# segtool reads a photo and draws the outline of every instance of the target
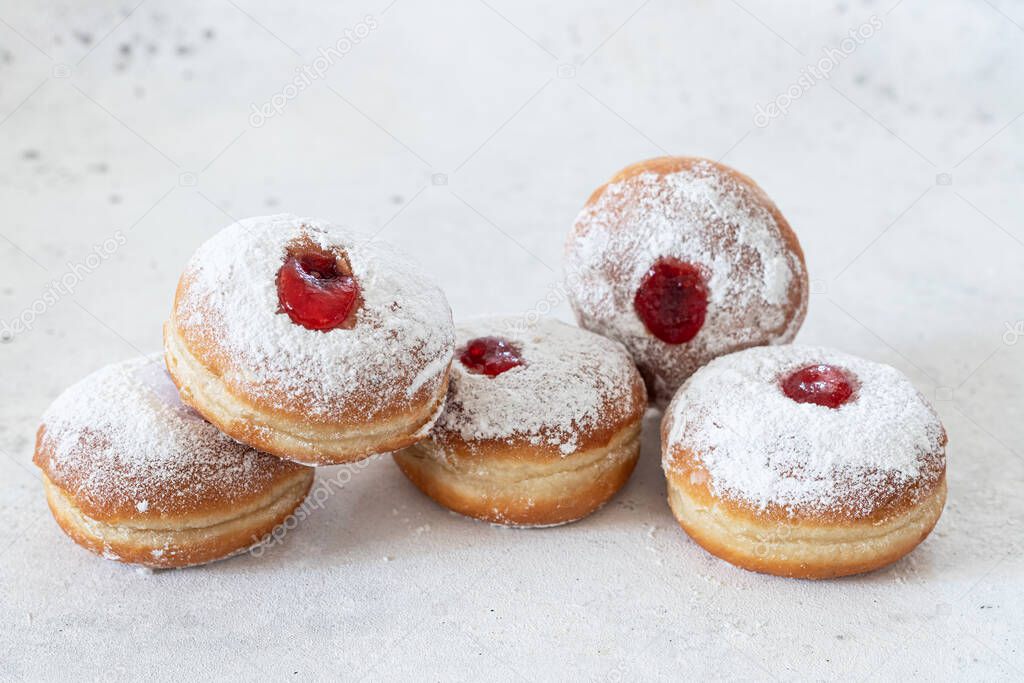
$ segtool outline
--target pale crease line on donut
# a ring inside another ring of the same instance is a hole
[[[336,453],[339,449],[352,452],[354,457],[361,457],[403,446],[379,449],[377,445],[388,440],[403,441],[412,440],[433,424],[430,420],[440,415],[447,392],[447,384],[443,383],[433,402],[414,416],[404,420],[392,419],[368,433],[364,432],[354,435],[351,427],[338,428],[334,427],[320,428],[298,418],[291,420],[289,424],[298,424],[307,429],[306,434],[276,425],[265,424],[258,413],[243,401],[233,396],[223,381],[198,361],[186,347],[173,318],[167,324],[165,349],[175,362],[171,375],[177,374],[178,381],[205,407],[212,418],[227,427],[234,423],[250,423],[265,436],[280,444],[274,450],[280,451],[280,456],[304,462],[298,456]],[[271,447],[264,443],[261,448],[266,451]]]
[[[461,469],[453,464],[445,451],[426,441],[415,444],[404,450],[409,456],[432,462],[454,477],[470,478],[500,486],[517,486],[523,484],[535,484],[555,477],[579,474],[603,465],[617,464],[633,456],[633,449],[640,435],[640,422],[618,433],[607,445],[541,463],[516,463],[510,466],[506,463],[497,463],[496,469],[489,469],[482,475],[479,465],[471,470]],[[486,464],[492,468],[499,455]],[[470,458],[469,465],[475,464]],[[526,472],[517,474],[516,470]]]
[[[481,474],[479,469],[471,472],[454,471],[438,460],[424,455],[418,444],[394,454],[399,466],[418,488],[444,507],[463,515],[503,527],[529,529],[557,527],[579,521],[593,514],[605,506],[628,481],[640,453],[640,431],[638,426],[629,429],[631,435],[600,448],[590,450],[593,455],[587,463],[555,472],[531,477],[509,480]],[[629,466],[622,481],[597,504],[582,510],[579,514],[552,522],[537,522],[518,521],[501,512],[501,505],[524,501],[532,508],[535,500],[547,501],[561,507],[562,503],[575,503],[581,495],[590,500],[592,492],[590,488],[625,466]],[[442,502],[422,488],[417,480],[423,478],[424,468],[432,470],[425,478],[460,499],[489,505],[487,512],[461,510]],[[406,468],[420,469],[420,477],[411,476]],[[544,465],[533,464],[534,469]]]
[[[669,483],[670,497],[686,508],[686,518],[711,537],[720,540],[725,539],[795,551],[809,548],[821,553],[823,548],[844,548],[902,538],[913,538],[923,528],[934,524],[942,513],[946,495],[945,479],[942,484],[906,513],[896,515],[883,523],[861,522],[855,525],[822,522],[817,528],[806,524],[788,524],[784,521],[776,522],[768,520],[751,523],[716,506],[708,508],[695,502],[689,497],[681,493],[682,488]],[[737,519],[732,526],[727,526],[727,520]],[[789,538],[778,537],[784,532],[788,532]],[[698,516],[704,523],[698,524]],[[757,523],[764,524],[760,529]]]
[[[231,522],[256,513],[267,505],[264,500],[268,494],[277,498],[286,495],[288,491],[300,485],[310,485],[315,474],[311,467],[301,467],[268,487],[262,498],[257,498],[246,504],[224,503],[225,512],[221,514],[213,513],[198,514],[184,513],[173,515],[177,522],[172,526],[168,526],[164,517],[153,516],[147,519],[143,514],[134,519],[126,519],[116,522],[95,521],[107,525],[127,528],[138,531],[158,531],[200,529]],[[43,483],[53,485],[71,499],[70,493],[44,474]]]
[[[286,515],[285,511],[295,507],[303,501],[309,481],[294,482],[270,502],[241,517],[236,517],[204,527],[149,529],[145,530],[102,522],[86,515],[62,489],[48,481],[44,483],[50,504],[57,508],[55,515],[59,521],[71,522],[75,530],[106,546],[120,545],[133,546],[138,550],[173,548],[187,549],[187,545],[217,540],[226,536]],[[239,554],[264,542],[265,538],[258,538],[224,556],[194,564],[203,564]]]
[[[263,496],[245,505],[224,504],[224,514],[210,513],[197,515],[185,513],[174,516],[175,523],[170,526],[164,517],[153,516],[149,519],[129,519],[116,522],[108,522],[97,520],[79,509],[78,505],[73,506],[86,518],[109,527],[126,529],[139,532],[156,532],[201,530],[224,524],[228,524],[257,513],[285,496],[295,488],[310,485],[315,475],[313,468],[305,467],[294,472],[268,489]],[[53,487],[69,500],[74,496],[43,473],[43,485],[49,487]],[[268,497],[274,498],[271,503],[265,502]]]

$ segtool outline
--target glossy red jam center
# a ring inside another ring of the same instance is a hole
[[[342,326],[352,313],[359,296],[359,287],[352,275],[339,267],[338,257],[330,253],[308,250],[288,255],[277,276],[277,287],[280,307],[279,312],[285,312],[294,323],[312,330],[327,331]]]
[[[518,350],[509,342],[503,338],[492,336],[487,336],[473,339],[469,341],[459,355],[460,362],[472,373],[496,376],[510,369],[524,364]]]
[[[704,323],[708,302],[708,290],[698,266],[672,258],[660,258],[646,273],[634,298],[635,310],[649,331],[660,340],[669,344],[679,344],[687,342],[695,337]]]
[[[819,364],[807,366],[796,371],[782,380],[782,389],[786,396],[799,403],[811,403],[835,409],[847,402],[854,393],[854,378],[846,371],[831,365]]]

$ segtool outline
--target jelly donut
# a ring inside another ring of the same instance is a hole
[[[749,347],[792,341],[806,314],[808,283],[801,247],[788,223],[773,203],[751,179],[728,167],[706,159],[662,157],[628,166],[593,193],[577,217],[566,246],[566,283],[570,303],[582,327],[622,342],[632,354],[647,383],[652,401],[663,407],[686,378],[714,357]]]
[[[893,368],[822,347],[782,346],[753,348],[721,357],[696,372],[682,387],[665,412],[662,425],[663,467],[667,478],[669,504],[681,527],[699,544],[713,554],[745,569],[788,577],[827,578],[867,572],[893,562],[908,553],[928,535],[941,514],[946,496],[945,463],[946,433],[935,412],[905,376]]]
[[[444,294],[415,267],[384,244],[363,240],[348,230],[315,220],[280,215],[242,220],[220,231],[198,249],[180,279],[171,316],[164,329],[166,363],[184,401],[223,431],[247,445],[278,456],[313,465],[348,462],[408,445],[425,435],[442,409],[454,346],[451,312]]]
[[[313,469],[258,452],[232,440],[183,404],[158,355],[107,366],[67,389],[47,410],[37,434],[34,462],[41,469],[48,504],[59,526],[78,544],[105,558],[155,568],[187,567],[223,559],[260,543],[303,502],[315,478]]]
[[[618,343],[564,323],[547,321],[525,326],[512,319],[488,318],[457,326],[458,349],[445,410],[427,439],[393,455],[404,474],[429,497],[453,511],[493,523],[522,527],[549,526],[575,521],[597,510],[625,484],[636,464],[640,447],[640,424],[647,404],[643,382],[626,350]]]

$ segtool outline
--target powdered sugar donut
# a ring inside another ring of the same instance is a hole
[[[259,543],[289,516],[304,499],[313,481],[313,469],[254,451],[230,439],[183,404],[158,355],[107,366],[69,388],[49,407],[38,430],[34,461],[42,471],[49,506],[60,527],[78,544],[109,559],[157,568],[185,567],[225,558]]]
[[[751,179],[726,166],[704,159],[664,157],[630,165],[593,193],[576,220],[567,242],[566,279],[569,298],[581,326],[624,343],[633,355],[647,383],[653,401],[664,405],[687,377],[714,357],[752,346],[791,342],[805,317],[808,285],[802,251],[794,233],[773,203]]]
[[[666,411],[662,427],[663,467],[667,476],[669,503],[680,525],[703,547],[733,564],[756,571],[803,578],[827,578],[869,571],[900,559],[927,536],[939,518],[945,501],[945,432],[934,410],[903,374],[893,368],[822,347],[782,346],[754,348],[721,357],[696,372],[682,387]]]
[[[440,504],[466,515],[509,526],[546,526],[576,521],[598,508],[627,482],[639,454],[640,423],[646,407],[645,386],[623,345],[554,320],[525,326],[510,318],[484,318],[457,327],[458,350],[445,410],[427,439],[394,455],[396,462],[413,483]]]
[[[278,215],[244,220],[225,228],[198,249],[182,275],[164,337],[167,365],[186,402],[235,439],[272,454],[313,465],[346,462],[406,446],[424,435],[438,415],[445,395],[454,342],[451,314],[444,294],[415,267],[384,244],[362,240],[348,230],[317,220]]]

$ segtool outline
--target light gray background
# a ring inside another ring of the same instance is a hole
[[[1005,0],[846,2],[426,2],[292,3],[252,1],[2,2],[0,12],[0,321],[33,318],[32,327],[0,345],[0,513],[0,676],[162,678],[174,675],[478,678],[887,678],[904,675],[1021,680],[1024,675],[1023,500],[1024,241],[1024,4]],[[347,485],[267,552],[194,570],[148,574],[94,558],[65,539],[50,518],[30,456],[38,416],[66,385],[104,364],[156,349],[179,271],[198,243],[235,218],[287,210],[357,226],[408,250],[444,285],[456,315],[539,312],[569,318],[559,285],[562,238],[589,192],[624,164],[668,152],[720,158],[753,176],[777,202],[802,239],[813,283],[809,317],[798,341],[831,345],[902,368],[934,402],[949,431],[949,504],[935,532],[912,556],[874,575],[818,584],[745,573],[705,554],[676,527],[664,501],[653,417],[640,466],[630,483],[605,510],[574,526],[538,531],[507,531],[450,515],[419,495],[386,457],[350,472],[324,472]],[[251,106],[263,104],[369,14],[376,29],[260,127],[250,125]],[[758,128],[753,115],[874,14],[883,27],[792,101],[787,113]],[[120,231],[126,243],[94,268],[83,268],[92,249]],[[70,274],[75,291],[46,299],[52,281]]]

